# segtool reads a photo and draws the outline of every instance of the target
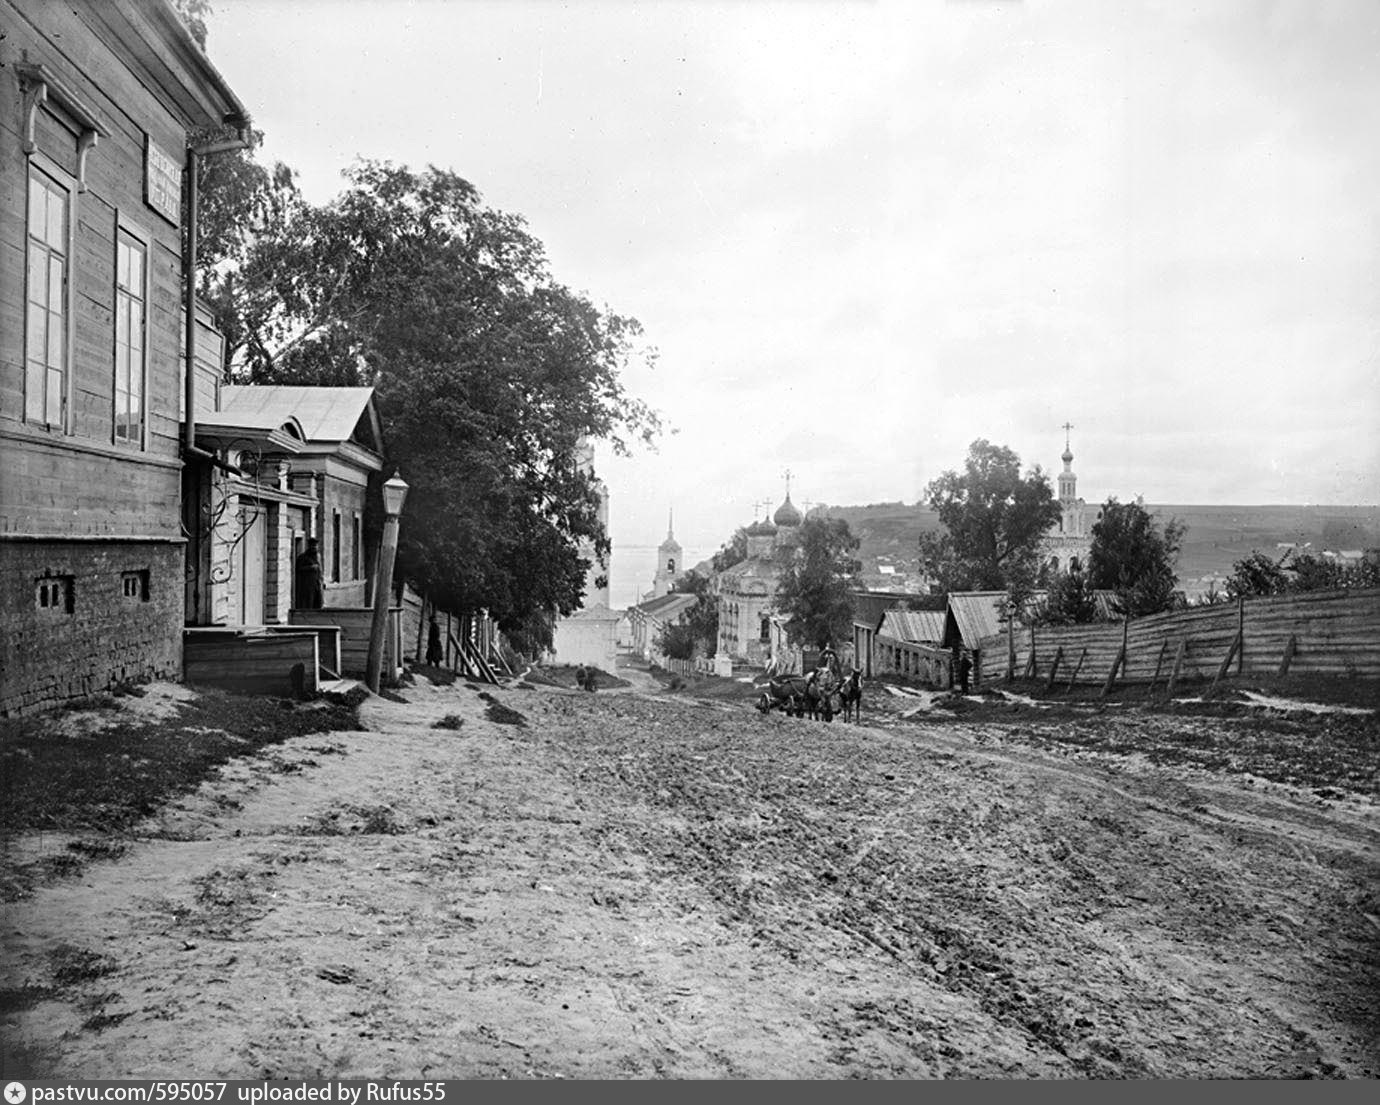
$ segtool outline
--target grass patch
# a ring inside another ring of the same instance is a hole
[[[464,722],[462,718],[454,714],[448,714],[432,724],[431,728],[443,730],[458,730],[463,726]]]
[[[416,675],[425,676],[433,685],[442,686],[449,686],[457,682],[458,677],[455,671],[441,667],[423,663],[414,663],[409,670]]]
[[[295,705],[285,700],[206,689],[174,718],[158,721],[131,715],[98,732],[75,736],[57,734],[42,714],[0,722],[0,833],[17,834],[42,830],[105,833],[124,831],[175,795],[190,792],[226,762],[304,734],[361,728],[356,707],[340,704]]]
[[[49,965],[55,987],[63,989],[106,976],[117,969],[116,961],[72,944],[61,944],[48,953]]]

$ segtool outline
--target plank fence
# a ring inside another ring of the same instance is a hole
[[[1310,674],[1356,678],[1380,678],[1380,589],[1352,589],[1244,599],[1236,603],[1172,611],[1125,622],[1056,627],[1024,627],[981,641],[981,682],[987,686],[1011,676],[1045,680],[1047,688],[1100,683],[1107,689],[1119,682],[1172,685],[1192,678],[1217,680],[1229,674],[1267,675]]]

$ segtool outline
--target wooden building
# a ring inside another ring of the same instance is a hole
[[[184,171],[210,134],[222,149],[242,144],[246,111],[164,0],[0,0],[0,261],[0,714],[13,714],[97,692],[124,681],[181,675],[184,608],[184,544],[179,509],[185,441],[179,431],[187,401],[184,346],[196,344],[197,322],[186,325],[183,235],[189,204],[184,201]]]

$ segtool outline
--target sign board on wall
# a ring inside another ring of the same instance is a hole
[[[181,165],[159,146],[150,136],[146,135],[145,190],[146,203],[175,225],[180,225],[181,181]]]

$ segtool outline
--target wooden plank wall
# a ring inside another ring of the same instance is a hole
[[[292,670],[299,663],[303,665],[304,690],[316,690],[319,667],[318,635],[313,632],[292,633],[278,632],[261,636],[246,636],[231,632],[193,630],[184,634],[184,678],[187,683],[248,689],[260,692],[288,694],[293,690]]]
[[[1182,679],[1213,678],[1217,673],[1240,629],[1243,642],[1229,669],[1233,674],[1268,675],[1278,672],[1291,637],[1296,643],[1289,662],[1289,672],[1380,679],[1380,589],[1330,591],[1249,599],[1240,604],[1229,604],[1168,612],[1132,621],[1125,628],[1126,659],[1117,681],[1149,683],[1160,666],[1159,680],[1166,680],[1182,643],[1184,647],[1180,673]],[[1084,656],[1077,683],[1104,683],[1124,642],[1121,622],[1067,627],[1019,628],[1015,635],[1015,673],[1047,678],[1059,648],[1063,654],[1056,683],[1072,678],[1079,656]],[[981,674],[985,682],[1004,678],[1009,650],[1006,634],[982,641]]]
[[[331,625],[340,627],[341,674],[355,678],[364,678],[366,674],[373,610],[366,608],[327,607],[322,609],[292,610],[290,616],[290,624],[305,626]],[[385,638],[384,669],[396,671],[400,668],[403,645],[401,607],[391,607],[390,612],[390,626]]]

